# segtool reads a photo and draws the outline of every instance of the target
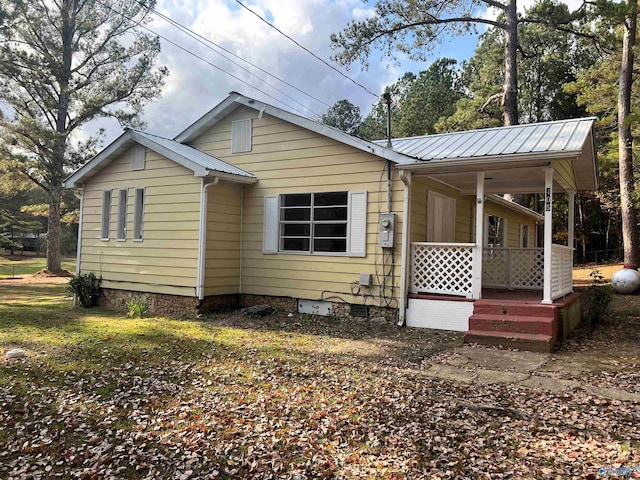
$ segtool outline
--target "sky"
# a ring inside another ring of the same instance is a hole
[[[158,0],[156,10],[266,71],[286,81],[317,99],[313,99],[239,60],[234,60],[261,78],[256,78],[157,16],[147,25],[150,29],[218,67],[210,65],[161,38],[162,50],[157,63],[168,67],[169,71],[161,98],[148,103],[143,115],[147,132],[172,138],[224,99],[231,90],[316,119],[338,100],[345,98],[360,108],[363,116],[369,112],[376,98],[321,62],[267,25],[233,0]],[[396,61],[380,58],[379,53],[373,53],[368,70],[356,62],[348,70],[331,61],[330,35],[344,29],[351,20],[361,20],[373,14],[373,3],[360,0],[242,0],[244,4],[316,54],[374,93],[380,94],[386,85],[392,83],[408,71],[418,72],[427,68],[430,62],[441,57],[453,57],[460,61],[471,57],[479,35],[443,39],[432,51],[428,60],[419,62],[400,55]],[[92,122],[85,127],[84,135],[91,135],[100,127],[105,129],[104,146],[123,132],[115,120],[104,119]],[[496,12],[479,12],[488,17],[494,17]],[[569,0],[570,7],[575,8],[578,0]],[[520,7],[531,4],[534,0],[525,0]],[[221,71],[232,73],[237,79]]]

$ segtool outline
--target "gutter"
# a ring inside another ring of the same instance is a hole
[[[76,269],[76,275],[80,274],[81,249],[82,239],[83,217],[83,193],[81,189],[81,193],[74,192],[74,196],[79,199],[80,203],[79,210],[80,210],[79,217],[78,233],[77,244]]]
[[[204,300],[204,294],[205,266],[206,246],[207,220],[208,198],[208,188],[217,185],[219,182],[220,178],[216,176],[210,182],[206,183],[206,179],[204,176],[201,180],[200,218],[199,231],[198,261],[197,268],[197,278],[196,295],[199,300]]]
[[[398,326],[404,326],[406,318],[406,310],[408,301],[407,290],[407,281],[409,270],[409,256],[408,251],[410,247],[409,234],[410,236],[410,199],[411,179],[412,175],[410,171],[400,170],[400,177],[404,185],[403,206],[403,214],[402,243],[400,289],[400,297],[401,303],[399,306],[399,317]]]

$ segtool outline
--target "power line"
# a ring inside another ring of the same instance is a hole
[[[164,36],[145,26],[138,23],[134,28],[141,28],[173,45],[209,65],[256,90],[266,96],[299,113],[304,116],[306,116],[306,114],[300,110],[271,95],[241,78],[231,73],[209,61],[186,48],[180,45]],[[128,20],[135,22],[134,19],[104,3],[99,0],[95,0],[101,5]],[[317,113],[306,107],[303,107],[315,115],[319,115]]]
[[[311,55],[342,76],[361,88],[374,97],[380,97],[365,86],[348,76],[326,61],[285,33],[251,9],[245,5],[239,0],[233,0],[242,7],[257,17],[263,22],[294,43],[299,47]]]
[[[169,17],[154,9],[151,9],[152,13],[180,29],[199,42],[219,55],[255,76],[252,72],[239,65],[204,42],[206,42],[220,49],[238,59],[250,65],[258,70],[275,79],[329,108],[331,107],[331,105],[299,88],[287,81],[271,73],[248,60],[238,55],[222,46],[203,36],[191,29]]]

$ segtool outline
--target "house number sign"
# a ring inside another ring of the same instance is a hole
[[[551,188],[549,187],[547,187],[545,193],[545,211],[551,212]]]

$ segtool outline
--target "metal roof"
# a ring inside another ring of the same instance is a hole
[[[65,187],[72,188],[77,184],[81,184],[100,170],[114,158],[122,154],[133,144],[139,144],[193,171],[195,176],[206,176],[211,174],[232,182],[245,183],[254,183],[258,180],[253,174],[192,147],[169,139],[133,129],[127,129],[124,133],[84,165],[66,178],[64,182]]]
[[[415,158],[420,161],[436,162],[457,159],[466,159],[550,152],[581,152],[594,123],[594,118],[583,118],[542,123],[511,126],[425,136],[393,139],[392,144],[395,151]],[[381,145],[386,144],[386,140],[378,140],[374,142]]]
[[[224,173],[252,178],[257,178],[253,174],[213,156],[207,154],[193,147],[162,137],[161,137],[137,130],[133,130],[137,136],[143,137],[183,157],[196,163],[206,169],[211,171]]]

